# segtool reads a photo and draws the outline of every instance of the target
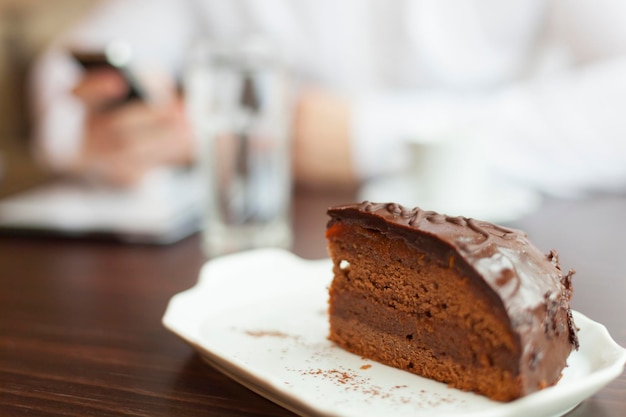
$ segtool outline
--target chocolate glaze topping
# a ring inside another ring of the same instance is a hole
[[[451,265],[467,276],[475,277],[492,290],[494,302],[501,304],[507,312],[513,329],[518,335],[521,343],[539,328],[548,338],[568,331],[571,346],[578,349],[578,341],[569,303],[572,293],[571,280],[574,270],[563,274],[556,251],[552,250],[547,256],[531,244],[524,232],[470,218],[449,216],[416,208],[410,209],[394,203],[374,203],[366,202],[332,207],[327,211],[331,218],[328,227],[338,222],[358,224],[366,228],[376,230],[392,239],[400,239],[426,253],[435,261],[444,266]],[[524,354],[528,366],[535,367],[550,354],[537,346],[527,346]],[[557,318],[557,312],[567,311],[565,320]],[[536,325],[539,319],[543,323]]]

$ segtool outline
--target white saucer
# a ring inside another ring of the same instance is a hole
[[[415,181],[406,176],[392,176],[374,180],[363,185],[358,194],[358,199],[376,202],[393,202],[409,207],[417,206],[425,210],[432,210],[448,215],[469,217],[496,223],[504,223],[516,220],[536,210],[540,205],[542,200],[540,195],[532,190],[511,185],[493,184],[488,185],[485,192],[477,193],[477,198],[448,198],[444,201],[439,201],[421,196],[419,187]]]

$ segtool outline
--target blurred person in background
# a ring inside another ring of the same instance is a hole
[[[280,43],[288,68],[298,79],[293,125],[294,174],[297,182],[321,186],[348,185],[404,168],[409,162],[402,142],[408,137],[474,130],[488,140],[493,168],[502,175],[548,192],[569,193],[589,189],[618,190],[626,185],[626,35],[626,2],[603,0],[592,2],[577,0],[467,0],[349,0],[334,2],[323,0],[181,0],[117,0],[101,2],[83,21],[53,42],[32,71],[32,84],[38,160],[55,172],[96,177],[117,184],[131,184],[155,167],[190,164],[194,158],[194,142],[176,86],[181,76],[188,47],[199,37],[229,40],[260,33]],[[114,71],[83,72],[69,53],[74,48],[101,50],[111,41],[121,39],[132,46],[137,74],[158,99],[150,103],[138,101],[103,111],[104,103],[124,95],[128,87]]]

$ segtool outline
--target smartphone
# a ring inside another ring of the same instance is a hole
[[[141,86],[128,67],[127,62],[125,62],[109,52],[84,52],[72,51],[73,58],[87,71],[99,68],[109,68],[118,72],[124,79],[129,87],[126,96],[107,105],[106,108],[113,108],[135,100],[146,100],[145,90]]]

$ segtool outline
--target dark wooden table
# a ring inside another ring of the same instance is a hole
[[[191,348],[163,328],[161,320],[169,299],[175,294],[194,285],[204,260],[197,235],[168,247],[130,246],[110,242],[0,236],[0,416],[289,416],[293,414],[237,384],[204,363]],[[626,244],[626,197],[600,197],[584,202],[551,201],[539,212],[521,220],[516,226],[523,227],[541,249],[558,248],[564,266],[577,268],[574,308],[606,325],[617,342],[626,347],[626,274],[623,267]],[[351,193],[323,193],[301,190],[296,193],[294,224],[296,232],[295,253],[309,259],[325,257],[325,209],[328,205],[352,200]],[[626,373],[571,412],[570,416],[618,417],[626,415]]]

